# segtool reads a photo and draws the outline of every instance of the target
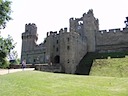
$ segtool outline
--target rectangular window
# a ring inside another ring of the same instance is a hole
[[[67,63],[70,63],[68,58]]]
[[[58,52],[58,46],[56,49],[56,52]]]
[[[56,42],[58,45],[58,40]]]
[[[70,46],[67,46],[67,50],[70,50]]]
[[[70,39],[68,37],[67,39],[68,43]]]

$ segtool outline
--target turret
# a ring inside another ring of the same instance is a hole
[[[89,52],[94,52],[95,50],[95,44],[96,46],[95,41],[95,35],[97,31],[98,33],[99,28],[98,19],[95,18],[93,12],[93,10],[89,10],[88,12],[83,14],[83,24],[84,36],[88,37],[87,38],[87,42],[88,44],[87,45],[88,49],[87,47],[88,51]]]
[[[70,18],[69,21],[70,26],[69,24],[70,28],[70,30],[68,31],[72,32],[76,32],[76,27],[78,22],[75,20],[73,19],[75,18]]]
[[[28,24],[26,24],[25,27],[25,31],[26,32],[22,33],[22,52],[31,51],[32,51],[34,47],[36,44],[37,38],[38,40],[37,32],[37,28],[35,24],[33,22],[32,24],[30,23]]]

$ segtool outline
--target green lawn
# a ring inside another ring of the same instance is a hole
[[[21,71],[23,72],[12,73],[0,76],[0,96],[128,96],[128,78],[107,77],[90,76],[74,75],[65,74],[51,73],[35,71]]]
[[[103,59],[96,59],[93,64],[90,72],[90,75],[95,76],[105,76],[120,77],[128,77],[128,57],[124,58],[117,58]]]

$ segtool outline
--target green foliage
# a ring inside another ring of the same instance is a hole
[[[13,44],[13,40],[11,36],[8,36],[8,38],[4,38],[0,36],[0,64],[1,62],[0,67],[7,67],[4,65],[8,65],[8,63],[6,59],[10,52],[15,46],[15,44]]]
[[[10,60],[10,63],[11,65],[16,64],[20,64],[20,58],[19,60],[17,51],[13,50],[11,51],[9,56],[13,56],[13,60]]]
[[[128,51],[123,51],[119,52],[110,52],[102,53],[90,52],[85,55],[82,59],[77,67],[76,74],[89,74],[91,73],[91,75],[101,76],[114,76],[116,74],[118,76],[122,76],[126,77],[127,76],[128,78],[128,74],[124,74],[126,73],[128,73],[123,70],[123,69],[128,70],[127,67],[128,69],[128,63],[122,61],[122,60],[125,60],[121,58],[125,58],[125,56],[128,56]],[[109,67],[106,65],[120,65],[118,66],[113,67],[115,66],[113,66]],[[126,69],[124,66],[124,68],[120,68],[124,65],[126,65]],[[106,58],[113,58],[113,59],[109,60]],[[111,70],[116,70],[116,71],[115,72]],[[106,73],[103,75],[103,74],[105,71]],[[112,60],[114,61],[112,64]],[[114,59],[115,57],[117,59]],[[121,59],[122,62],[120,62]],[[115,61],[117,60],[118,62]],[[105,69],[104,71],[102,70]],[[127,61],[128,62],[128,58]],[[93,63],[93,67],[92,65]],[[91,68],[91,72],[90,71]],[[119,69],[117,70],[115,69]],[[110,73],[111,71],[111,75]],[[121,75],[122,74],[124,75]]]
[[[10,63],[11,65],[20,64],[20,60],[21,59],[17,58],[14,60],[10,60]]]
[[[0,83],[1,81],[0,90],[0,95],[3,96],[128,96],[128,78],[107,77],[86,76],[75,75],[61,74],[52,73],[33,71],[23,71],[21,72],[13,73],[1,76],[0,77]]]
[[[16,60],[16,64],[20,64],[20,59],[18,57]]]
[[[4,68],[8,66],[9,64],[6,58],[7,56],[10,52],[15,46],[14,44],[13,46],[13,38],[12,40],[11,36],[7,36],[9,37],[5,39],[4,38],[0,36],[0,68]],[[10,15],[12,11],[11,12],[11,8],[10,4],[11,6],[11,1],[5,0],[0,0],[0,29],[4,29],[6,27],[6,23],[13,18],[10,17]]]
[[[10,64],[8,60],[5,58],[1,58],[0,56],[0,68],[5,68],[9,67],[9,63]]]
[[[11,12],[11,8],[10,4],[11,6],[11,1],[5,0],[0,0],[0,29],[4,29],[6,27],[6,23],[13,18],[10,17],[10,15],[12,11]]]
[[[2,56],[2,57],[6,57],[15,46],[16,45],[12,43],[14,42],[11,36],[9,34],[7,38],[4,38],[0,36],[0,52]]]

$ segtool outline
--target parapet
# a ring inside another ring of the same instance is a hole
[[[93,14],[93,9],[88,9],[90,10],[86,13],[89,14]]]
[[[65,26],[64,31],[65,32],[67,32],[67,28]]]
[[[72,18],[68,19],[71,21],[74,20],[73,16]]]
[[[111,32],[115,33],[118,32],[122,32],[120,28],[115,28],[117,29],[109,29],[108,31],[106,30],[100,30],[99,32],[103,34],[104,33],[113,33]]]
[[[37,28],[36,24],[34,23],[28,23],[30,24],[25,24],[25,27],[27,27],[31,26]]]
[[[73,17],[68,20],[73,21],[78,21],[76,22],[80,21],[84,21],[83,20],[82,16],[81,18],[73,18]]]
[[[59,31],[59,33],[65,33],[69,31],[67,31],[68,29],[66,26],[65,28],[61,28]]]
[[[109,29],[108,33],[109,32],[121,32],[120,28],[116,28],[118,29]]]
[[[35,23],[28,23],[30,24],[25,24],[25,32],[34,33],[38,32],[37,31],[37,27]]]
[[[128,32],[128,28],[123,28],[123,32]]]
[[[62,27],[59,31],[59,33],[63,33],[63,29]]]
[[[104,33],[108,31],[106,30],[100,30],[99,32],[103,34]]]
[[[55,36],[58,35],[57,31],[52,32],[54,31],[49,31],[51,32],[47,32],[47,37],[51,35],[51,36]]]
[[[94,16],[93,11],[93,9],[89,9],[89,11],[88,12],[83,14],[83,17],[87,15],[91,15]]]
[[[59,34],[57,31],[53,31],[47,32],[47,37],[51,36],[55,36],[61,34],[67,33],[68,31],[66,30],[68,30],[66,26],[65,28],[61,28],[59,31]]]
[[[100,30],[99,33],[104,34],[108,33],[106,34],[112,33],[116,34],[117,33],[121,33],[119,32],[124,33],[128,33],[128,28],[123,28],[122,30],[119,28],[115,28],[117,29],[109,29],[108,31],[106,30]]]

